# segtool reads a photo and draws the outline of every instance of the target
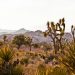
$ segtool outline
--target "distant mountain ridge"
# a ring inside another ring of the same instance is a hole
[[[14,34],[23,34],[30,31],[23,28],[22,28],[18,30],[13,33]]]
[[[6,34],[10,34],[16,31],[17,30],[12,30],[0,29],[0,35]]]
[[[0,29],[0,35],[7,34],[23,34],[29,31],[23,28],[22,28],[18,30],[8,30]]]
[[[39,43],[44,42],[51,43],[52,39],[49,37],[44,37],[44,35],[42,31],[40,30],[34,31],[30,31],[23,28],[20,28],[22,29],[12,31],[10,30],[5,31],[7,30],[4,31],[3,29],[3,32],[0,32],[0,39],[2,39],[4,34],[7,35],[9,40],[12,40],[14,36],[21,34],[25,34],[23,35],[28,36],[32,38],[33,39],[33,43]],[[70,32],[69,34],[68,32],[64,34],[63,38],[65,38],[70,41],[72,40],[72,36]]]

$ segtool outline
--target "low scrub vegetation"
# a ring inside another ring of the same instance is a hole
[[[3,41],[0,41],[0,75],[75,75],[75,29],[73,25],[71,28],[73,39],[71,42],[67,41],[64,40],[64,43],[62,42],[65,31],[65,19],[63,18],[64,19],[60,19],[58,23],[55,24],[54,22],[47,22],[48,29],[44,32],[44,36],[50,36],[52,39],[52,44],[50,43],[51,44],[43,43],[35,43],[35,44],[31,41],[34,40],[30,37],[26,37],[26,36],[22,34],[23,35],[16,35],[11,42],[8,42],[7,40],[7,36],[5,35],[4,34]],[[23,45],[30,48],[28,49],[30,50],[27,50],[23,49],[23,51],[20,47]],[[35,50],[31,49],[34,47]]]

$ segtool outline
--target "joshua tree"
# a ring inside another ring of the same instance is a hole
[[[75,28],[72,24],[71,29],[71,30],[73,37],[74,45],[75,43]]]
[[[74,48],[75,50],[75,28],[72,24],[71,29],[72,34],[73,38]]]
[[[30,47],[30,51],[31,51],[32,41],[33,40],[29,37],[27,37],[25,38],[26,44]]]
[[[65,22],[64,18],[62,19],[60,19],[58,23],[54,24],[54,22],[47,22],[47,25],[48,29],[44,34],[46,37],[47,35],[51,37],[53,44],[54,44],[55,54],[57,53],[57,50],[59,50],[59,46],[62,50],[62,43],[61,42],[63,34],[64,36],[65,26]],[[58,43],[58,44],[57,45],[57,43]]]
[[[4,44],[6,42],[7,38],[7,36],[5,34],[3,37]]]
[[[0,48],[3,44],[3,41],[0,41]]]

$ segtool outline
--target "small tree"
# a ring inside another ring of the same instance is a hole
[[[27,45],[31,48],[30,49],[31,52],[32,40],[30,37],[26,37],[23,35],[18,35],[16,36],[15,36],[12,42],[14,44],[18,45],[18,49],[19,49],[21,45]]]
[[[64,34],[65,28],[65,22],[64,18],[62,19],[60,19],[58,23],[54,24],[54,22],[47,22],[47,26],[48,30],[45,30],[47,31],[43,34],[46,36],[50,36],[52,40],[54,46],[55,54],[57,53],[57,50],[59,50],[59,46],[62,50],[62,45],[61,41]]]
[[[20,46],[26,43],[25,40],[25,36],[23,35],[19,35],[15,36],[12,42],[14,44],[18,45],[18,50],[20,47]]]

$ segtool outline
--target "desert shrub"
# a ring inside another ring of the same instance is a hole
[[[66,49],[65,54],[66,55],[62,56],[62,58],[61,62],[67,67],[69,71],[71,71],[75,73],[75,48],[73,43],[69,43],[67,47],[67,51]]]
[[[17,66],[19,63],[20,62],[18,58],[17,60],[13,62],[13,67]]]
[[[48,58],[49,61],[51,61],[56,57],[54,55],[50,55]]]
[[[34,49],[35,48],[39,48],[39,44],[35,44],[37,43],[33,44]]]
[[[46,57],[47,56],[41,55],[41,58],[45,59]]]
[[[37,69],[37,75],[46,75],[46,66],[43,64],[39,64],[38,68]]]
[[[25,75],[37,75],[37,68],[33,66],[29,66],[31,67],[25,67],[24,71],[25,69],[24,74]]]
[[[29,58],[24,58],[22,59],[21,59],[20,63],[23,64],[28,64],[29,62]]]
[[[51,48],[53,47],[49,44],[46,43],[42,46],[45,48],[42,48],[46,51],[53,49]]]
[[[47,71],[47,75],[67,75],[67,70],[63,68],[63,69],[59,67],[55,67],[54,69],[49,68]]]
[[[54,58],[57,62],[58,57],[52,54],[48,56],[47,57],[45,60],[46,65],[48,62],[53,62]]]
[[[18,65],[12,69],[11,74],[12,75],[24,75],[23,72],[23,67],[20,65]]]

